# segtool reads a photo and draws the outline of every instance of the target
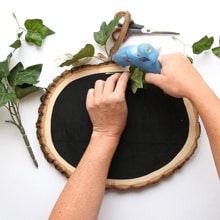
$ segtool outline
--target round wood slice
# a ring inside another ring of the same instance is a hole
[[[198,118],[197,114],[190,101],[186,99],[174,98],[166,94],[162,90],[150,84],[146,90],[142,89],[138,90],[136,94],[132,94],[129,84],[126,93],[126,97],[128,108],[128,115],[127,124],[111,164],[107,179],[106,186],[121,189],[136,188],[160,181],[164,177],[171,175],[176,169],[182,166],[195,150],[200,132]],[[85,106],[86,96],[88,89],[93,87],[96,80],[101,79],[105,79],[109,76],[105,73],[123,72],[125,69],[113,63],[105,63],[97,65],[88,65],[70,70],[65,72],[60,76],[54,79],[53,83],[49,85],[46,93],[41,99],[42,103],[39,109],[39,116],[37,124],[37,134],[43,152],[48,161],[53,163],[59,171],[69,177],[74,170],[83,154],[88,144],[92,130],[92,126]]]

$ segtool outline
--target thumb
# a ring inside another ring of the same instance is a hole
[[[163,75],[152,73],[148,73],[146,74],[145,75],[145,81],[148,83],[153,84],[157,86],[159,86],[161,84],[162,76]]]

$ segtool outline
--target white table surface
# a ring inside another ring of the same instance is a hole
[[[206,34],[214,35],[217,39],[220,33],[219,26],[219,7],[216,1],[211,0],[207,1],[162,1],[157,0],[151,1],[112,0],[74,1],[63,0],[59,1],[30,1],[21,0],[17,1],[8,0],[1,3],[0,24],[0,60],[4,59],[9,50],[7,46],[15,39],[16,25],[10,13],[15,12],[21,24],[26,18],[42,18],[47,25],[57,33],[52,36],[48,37],[41,49],[26,46],[16,53],[15,63],[19,58],[26,66],[37,63],[43,63],[44,67],[40,80],[40,85],[45,87],[51,82],[53,78],[61,73],[63,69],[57,67],[56,58],[65,53],[73,53],[81,48],[88,42],[94,43],[93,38],[93,31],[97,31],[102,21],[109,21],[118,10],[129,10],[136,22],[145,24],[151,27],[178,31],[182,33],[181,39],[190,44]],[[137,190],[121,192],[110,190],[105,195],[99,216],[99,220],[129,220],[133,219],[144,220],[148,219],[153,220],[192,220],[220,220],[220,183],[215,168],[206,133],[201,123],[201,136],[198,143],[198,148],[190,160],[179,170],[175,174],[155,185]],[[20,135],[16,128],[3,122],[10,116],[2,107],[0,111],[0,220],[42,220],[47,219],[52,207],[66,182],[66,178],[59,173],[53,166],[46,161],[40,149],[36,134],[35,122],[38,116],[37,111],[40,103],[38,94],[26,98],[22,101],[20,110],[23,122],[39,164],[39,170],[33,166]],[[212,89],[220,96],[220,60],[209,53],[195,57],[195,65]],[[161,52],[166,53],[178,51],[182,51],[182,46],[178,43],[169,38],[159,37],[141,37],[129,39],[128,44],[144,42],[148,42],[157,47],[161,47]]]

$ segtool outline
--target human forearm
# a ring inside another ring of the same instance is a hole
[[[130,74],[128,73],[124,73],[122,74],[114,74],[105,81],[97,80],[94,87],[88,90],[86,101],[86,105],[93,127],[93,132],[88,146],[76,169],[68,181],[55,206],[50,217],[51,220],[73,220],[92,220],[97,218],[98,213],[104,193],[109,166],[119,141],[121,135],[126,124],[127,114],[127,105],[125,99],[125,92]]]
[[[193,103],[199,114],[203,122],[206,129],[207,133],[210,143],[213,155],[218,173],[219,177],[220,175],[220,101],[213,91],[208,87],[204,81],[203,81],[195,88],[189,93],[189,97]]]
[[[64,220],[72,219],[76,220],[87,219],[91,220],[97,218],[98,213],[104,192],[105,188],[106,180],[107,175],[111,160],[114,153],[119,140],[119,138],[113,137],[108,137],[100,135],[95,133],[92,136],[89,144],[86,151],[81,160],[75,171],[70,178],[66,186],[56,204],[51,214],[50,219],[66,219]]]

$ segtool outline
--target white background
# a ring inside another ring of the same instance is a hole
[[[215,35],[217,46],[219,31],[219,7],[216,1],[180,1],[162,0],[146,1],[142,0],[136,1],[111,0],[75,1],[62,0],[62,1],[31,0],[27,1],[22,0],[16,1],[8,0],[1,4],[0,21],[0,60],[3,60],[9,51],[7,46],[14,41],[17,27],[11,15],[14,11],[22,25],[26,18],[42,18],[47,25],[57,33],[52,36],[48,37],[41,49],[26,46],[22,49],[16,52],[16,58],[13,62],[19,59],[26,66],[37,63],[43,63],[44,67],[40,80],[40,85],[45,87],[51,82],[53,78],[61,73],[63,69],[57,67],[56,58],[63,54],[76,52],[88,42],[94,43],[93,38],[93,32],[98,30],[100,25],[103,20],[109,21],[118,10],[129,10],[137,23],[142,23],[150,27],[182,32],[181,38],[185,43],[191,44],[206,34]],[[167,220],[184,220],[188,219],[197,220],[220,220],[220,186],[211,153],[206,133],[201,123],[201,136],[198,143],[198,148],[190,160],[172,176],[153,186],[136,190],[121,192],[110,190],[106,193],[99,216],[100,220],[134,219],[143,220],[147,219],[154,220],[162,219]],[[3,122],[10,117],[7,111],[0,109],[0,220],[43,220],[47,218],[58,196],[66,183],[66,179],[51,165],[45,160],[38,143],[35,125],[38,115],[37,111],[40,103],[38,93],[23,100],[20,109],[24,125],[34,151],[39,163],[39,170],[33,166],[20,135],[16,128]],[[220,96],[220,59],[209,53],[195,57],[194,65],[198,69],[212,89]],[[178,42],[174,42],[171,38],[157,37],[150,38],[146,37],[132,38],[128,43],[150,42],[157,47],[161,47],[161,53],[167,53],[177,51],[182,51],[182,47]]]

